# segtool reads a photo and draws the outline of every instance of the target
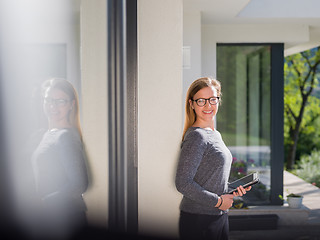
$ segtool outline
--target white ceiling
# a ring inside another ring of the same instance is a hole
[[[201,23],[205,25],[210,24],[278,24],[299,25],[297,26],[305,25],[309,27],[310,37],[309,42],[297,43],[287,43],[286,48],[291,50],[296,49],[296,51],[304,50],[310,48],[320,45],[320,0],[183,0],[184,7],[184,11],[201,11]]]
[[[199,10],[202,14],[202,24],[233,24],[237,23],[242,24],[255,23],[300,23],[320,26],[320,0],[183,0],[184,10]]]

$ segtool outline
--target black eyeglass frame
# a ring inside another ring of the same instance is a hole
[[[47,105],[53,105],[57,106],[62,107],[66,106],[67,103],[71,101],[70,100],[64,99],[57,99],[49,98],[45,97],[43,100],[44,104]]]
[[[195,99],[190,99],[195,102],[196,102],[196,104],[200,107],[202,107],[206,105],[207,104],[207,100],[208,101],[210,105],[217,105],[220,101],[220,97],[212,97],[205,99],[206,98],[201,98],[194,100]],[[198,100],[200,100],[200,99],[205,101],[206,102],[202,105],[200,105],[198,104]],[[217,98],[217,102],[213,103],[210,102],[211,99],[215,99],[216,100]]]

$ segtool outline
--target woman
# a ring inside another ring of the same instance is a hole
[[[188,90],[186,100],[186,117],[183,135],[179,162],[176,175],[176,189],[184,195],[180,207],[180,216],[179,229],[181,239],[228,239],[229,228],[227,210],[233,205],[233,196],[241,196],[251,189],[251,186],[245,189],[241,186],[237,188],[238,191],[233,194],[226,194],[228,187],[228,181],[232,160],[232,155],[224,143],[219,132],[215,128],[214,120],[218,110],[221,97],[221,87],[220,82],[214,79],[206,78],[200,78],[193,82]]]
[[[85,215],[86,207],[82,194],[86,191],[88,184],[88,180],[86,166],[86,160],[83,148],[79,117],[79,106],[77,94],[72,85],[67,81],[63,79],[49,79],[43,85],[42,93],[43,99],[43,109],[48,121],[48,129],[37,134],[41,140],[32,155],[32,163],[35,179],[37,205],[36,212],[36,219],[37,226],[35,231],[39,238],[44,237],[49,237],[61,239],[67,238],[75,231],[86,224],[86,219]]]

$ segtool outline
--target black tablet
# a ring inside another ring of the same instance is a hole
[[[227,193],[231,194],[237,190],[236,188],[240,186],[241,185],[245,188],[253,185],[257,183],[259,183],[258,173],[257,172],[253,172],[255,173],[252,173],[239,179],[228,184],[229,192]]]

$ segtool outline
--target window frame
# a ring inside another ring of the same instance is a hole
[[[270,187],[270,205],[282,205],[284,201],[279,198],[279,195],[283,195],[283,181],[284,159],[284,129],[284,114],[284,73],[283,69],[284,63],[284,43],[217,43],[217,47],[222,46],[270,46],[271,50],[271,111],[271,131],[270,146],[271,150],[270,163],[271,174]]]

